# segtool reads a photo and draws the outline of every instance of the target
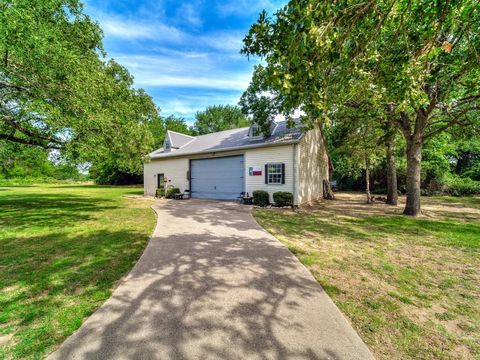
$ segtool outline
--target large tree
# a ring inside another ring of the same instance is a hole
[[[215,105],[207,107],[204,111],[197,112],[195,116],[194,131],[200,135],[226,130],[248,126],[250,124],[239,107],[230,105]]]
[[[311,118],[328,118],[334,116],[336,110],[350,100],[363,100],[365,92],[376,95],[370,100],[380,108],[390,107],[390,114],[406,140],[407,176],[407,201],[404,213],[417,216],[420,212],[420,181],[422,148],[425,141],[452,127],[469,126],[477,121],[480,96],[480,30],[480,3],[475,0],[438,1],[424,0],[354,0],[334,1],[293,0],[277,12],[273,21],[263,12],[244,40],[244,54],[264,56],[269,77],[285,95],[284,108],[300,107]]]
[[[156,115],[156,109],[150,97],[141,90],[135,90],[132,86],[133,81],[127,70],[112,60],[108,61],[102,47],[102,33],[97,23],[84,14],[81,3],[76,0],[1,0],[0,8],[0,138],[6,141],[49,149],[59,149],[65,156],[78,161],[98,161],[115,152],[120,166],[126,169],[135,169],[141,167],[141,155],[147,152],[151,142],[151,137],[147,127],[148,120]]]

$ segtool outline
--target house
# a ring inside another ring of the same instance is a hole
[[[271,202],[273,193],[279,191],[291,192],[294,196],[295,206],[323,197],[323,180],[329,180],[329,162],[321,131],[318,127],[307,131],[302,131],[299,124],[296,128],[288,128],[286,120],[273,123],[270,136],[264,137],[258,125],[197,136],[190,136],[168,130],[163,148],[149,154],[150,161],[144,164],[144,191],[146,195],[155,195],[156,189],[162,186],[179,188],[181,192],[189,190],[192,198],[232,200],[237,198],[242,191],[251,194],[256,190],[264,190],[269,193]]]

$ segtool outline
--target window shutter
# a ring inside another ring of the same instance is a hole
[[[265,164],[265,184],[268,184],[268,164]]]
[[[282,163],[282,171],[281,169],[282,173],[282,184],[285,184],[285,165],[286,164]]]

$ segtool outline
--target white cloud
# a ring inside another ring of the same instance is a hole
[[[237,31],[218,31],[207,33],[200,35],[184,32],[178,28],[164,24],[160,22],[143,23],[135,20],[111,18],[109,19],[100,20],[101,24],[106,36],[127,40],[144,39],[150,40],[157,44],[167,43],[192,47],[205,47],[225,52],[232,52],[238,55],[243,45],[242,41],[244,34]]]
[[[180,75],[174,76],[170,75],[158,75],[148,79],[144,78],[139,79],[136,84],[140,86],[157,87],[155,86],[166,87],[182,87],[205,88],[209,88],[233,90],[239,90],[246,89],[249,83],[250,74],[241,74],[243,75],[231,76],[222,79],[208,76],[204,77],[200,76],[184,76]]]
[[[112,16],[108,16],[100,13],[97,17],[106,36],[116,38],[128,40],[143,39],[173,43],[179,43],[183,41],[187,38],[187,34],[176,28],[165,24],[159,21],[146,22],[131,18],[125,18]]]
[[[203,21],[201,19],[198,14],[198,9],[191,3],[184,3],[178,8],[177,13],[177,18],[179,18],[187,22],[194,27],[197,28],[201,27],[203,25]]]
[[[178,52],[174,57],[169,54],[163,55],[119,55],[114,58],[128,68],[135,78],[135,84],[142,87],[177,87],[208,88],[230,90],[244,90],[248,85],[251,78],[252,69],[250,64],[242,64],[240,69],[236,66],[232,66],[229,61],[224,62],[222,58],[216,54],[208,54],[204,53],[196,56],[189,52],[185,53]]]

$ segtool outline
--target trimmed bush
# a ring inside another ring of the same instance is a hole
[[[273,201],[274,199],[275,206],[282,207],[288,206],[293,207],[293,194],[289,192],[277,192],[273,193]]]
[[[180,193],[180,189],[178,188],[167,188],[165,194],[165,198],[170,199],[174,198],[174,195]]]
[[[253,191],[253,201],[254,205],[260,206],[263,207],[269,205],[269,196],[268,192],[261,190],[256,190],[258,191]]]

